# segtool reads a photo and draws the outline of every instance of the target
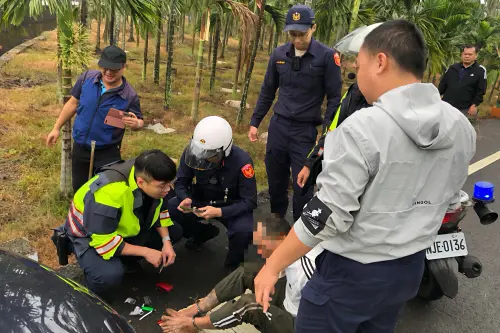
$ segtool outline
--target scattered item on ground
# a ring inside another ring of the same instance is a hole
[[[134,305],[136,302],[136,300],[132,298],[130,298],[130,297],[126,299],[124,303],[126,303]]]
[[[229,106],[235,108],[239,109],[240,107],[241,101],[237,100],[226,100],[224,104]],[[247,102],[246,107],[248,110],[250,107],[250,106]]]
[[[149,311],[147,312],[151,311],[155,311],[156,310],[152,307],[146,306],[144,305],[140,308],[144,311]]]
[[[133,311],[129,313],[129,315],[134,316],[136,316],[144,314],[144,311],[138,306],[137,305]]]
[[[148,296],[144,296],[144,305],[147,306],[151,306],[152,304],[151,298]]]
[[[158,282],[157,284],[156,282],[156,287],[161,291],[169,292],[173,290],[174,286],[165,282]]]
[[[136,292],[140,289],[136,287],[132,287],[132,291],[135,292]]]
[[[145,317],[149,315],[154,311],[151,311],[142,316],[139,320],[141,320],[145,318]]]
[[[268,139],[268,132],[266,132],[262,133],[259,137],[259,139],[261,142],[266,144]]]
[[[221,88],[221,91],[225,93],[232,93],[233,89],[229,88]],[[238,89],[235,91],[239,93],[242,91],[239,89]]]
[[[161,319],[157,321],[158,326],[159,325],[163,322],[162,321]]]
[[[160,123],[156,123],[158,124],[152,125],[151,124],[147,126],[147,129],[151,130],[158,134],[169,134],[174,132],[177,130],[170,128],[166,128]]]

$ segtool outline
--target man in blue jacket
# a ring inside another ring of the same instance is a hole
[[[196,127],[192,138],[182,155],[178,165],[177,178],[174,184],[176,197],[169,200],[169,212],[172,219],[183,227],[185,237],[190,239],[186,242],[186,247],[192,249],[198,249],[208,240],[218,235],[219,229],[213,224],[201,221],[216,219],[226,226],[229,243],[225,266],[230,269],[236,269],[243,260],[245,251],[252,240],[253,226],[253,211],[257,205],[257,189],[254,169],[252,160],[248,153],[233,144],[231,125],[224,119],[216,116],[203,118]]]
[[[123,75],[126,62],[126,55],[123,50],[115,46],[109,46],[104,49],[98,64],[100,70],[90,70],[83,73],[78,79],[71,92],[71,96],[64,106],[52,130],[49,134],[46,141],[48,146],[55,145],[63,125],[76,115],[73,127],[72,174],[72,183],[75,193],[88,179],[90,163],[91,147],[91,141],[96,141],[96,147],[92,172],[105,165],[121,160],[120,148],[125,129],[112,126],[105,124],[105,119],[111,107],[125,112],[126,116],[122,120],[124,125],[133,129],[140,129],[144,124],[138,95]]]

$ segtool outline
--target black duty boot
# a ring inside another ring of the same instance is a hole
[[[209,224],[205,225],[200,233],[190,238],[186,241],[185,246],[187,249],[194,250],[200,250],[203,244],[209,240],[216,237],[219,233],[219,228],[216,226],[212,224]]]

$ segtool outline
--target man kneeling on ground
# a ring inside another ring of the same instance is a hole
[[[182,228],[171,221],[164,199],[170,191],[176,172],[175,163],[160,150],[151,150],[142,153],[135,159],[124,161],[102,168],[100,173],[87,182],[76,192],[65,224],[57,229],[54,236],[66,233],[71,241],[70,251],[74,252],[80,266],[83,270],[89,288],[98,295],[106,298],[111,290],[120,284],[125,271],[123,264],[136,266],[140,256],[155,267],[173,265],[176,255],[171,244],[182,237]]]
[[[264,263],[245,263],[217,284],[209,294],[192,305],[178,312],[167,308],[167,316],[163,316],[161,326],[164,332],[170,333],[177,332],[195,332],[202,329],[227,329],[245,323],[253,324],[260,332],[279,333],[289,333],[294,331],[294,319],[297,313],[301,295],[301,290],[312,275],[315,269],[315,258],[324,250],[318,246],[284,270],[286,278],[279,279],[273,299],[272,304],[267,313],[262,312],[262,308],[255,300],[255,294],[244,294],[247,289],[254,290],[253,278]],[[262,222],[258,221],[254,227],[253,242],[262,258],[268,258],[284,239],[290,230],[290,226],[284,218],[270,218]],[[205,314],[224,302],[228,302],[219,309],[205,316]],[[235,300],[236,296],[241,298]]]

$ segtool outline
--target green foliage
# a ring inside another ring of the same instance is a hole
[[[73,24],[70,35],[64,34],[61,35],[61,56],[63,60],[63,69],[69,69],[73,72],[78,73],[84,68],[89,67],[92,56],[92,52],[93,48],[90,41],[90,32],[82,24]]]

